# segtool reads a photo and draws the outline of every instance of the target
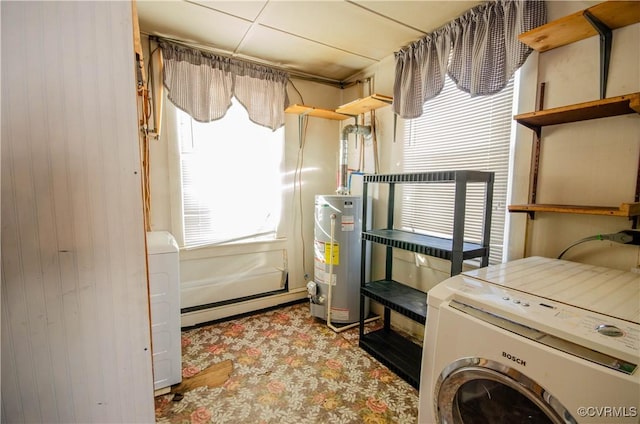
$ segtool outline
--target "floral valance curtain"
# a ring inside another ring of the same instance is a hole
[[[393,107],[396,114],[403,118],[413,118],[421,116],[424,102],[440,93],[444,85],[445,75],[448,74],[461,90],[468,92],[472,96],[493,94],[504,88],[514,73],[525,61],[532,49],[519,41],[517,37],[521,33],[546,23],[546,6],[543,0],[497,0],[477,6],[443,27],[411,44],[395,54],[396,66]]]
[[[168,97],[175,105],[189,114],[196,120],[202,122],[209,122],[223,117],[231,104],[231,99],[234,95],[247,110],[251,121],[274,130],[285,124],[285,110],[288,105],[286,86],[289,77],[288,73],[265,66],[213,54],[165,41],[160,41],[163,57],[163,74],[164,84],[168,91]]]

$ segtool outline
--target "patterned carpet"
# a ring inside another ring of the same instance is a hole
[[[228,359],[233,362],[233,372],[223,386],[214,388],[200,387],[186,392],[181,401],[173,401],[173,393],[156,397],[156,420],[160,423],[276,423],[280,424],[351,423],[417,423],[418,392],[358,347],[358,327],[338,334],[327,328],[325,323],[310,316],[308,304],[304,303],[182,332],[183,360],[183,377],[189,377],[214,364]],[[373,323],[367,326],[377,326],[381,324]]]

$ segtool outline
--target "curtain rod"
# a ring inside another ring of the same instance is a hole
[[[200,50],[230,58],[237,59],[250,63],[263,66],[268,66],[280,71],[287,72],[290,77],[333,86],[343,89],[351,86],[360,82],[361,81],[348,82],[336,80],[309,74],[302,72],[289,70],[289,69],[277,66],[265,61],[260,61],[242,58],[239,58],[228,52],[211,46],[192,43],[177,39],[167,37],[163,37],[143,32],[140,33],[148,36],[150,40],[158,42],[158,41],[163,40]]]

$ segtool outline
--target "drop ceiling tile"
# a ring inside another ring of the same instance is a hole
[[[237,54],[238,56],[336,80],[342,80],[387,57],[397,50],[450,21],[482,1],[388,0],[244,0],[240,1],[222,0],[136,0],[141,29],[144,33],[166,37],[209,48],[222,54]]]
[[[393,21],[367,11],[351,3],[331,1],[296,1],[288,2],[277,1],[269,2],[259,19],[260,24],[292,35],[311,40],[374,60],[380,60],[400,47],[420,37],[422,33]]]
[[[485,1],[443,1],[433,0],[411,1],[366,1],[353,0],[354,3],[374,12],[383,15],[412,27],[425,33],[431,32],[456,18],[470,9],[484,2]]]
[[[208,8],[253,22],[258,16],[268,1],[252,1],[248,0],[242,1],[234,0],[236,1],[222,1],[192,0],[190,3],[198,4]]]
[[[238,54],[251,58],[260,58],[274,65],[285,68],[340,81],[371,65],[376,63],[376,61],[350,54],[341,50],[332,48],[307,40],[296,37],[291,37],[281,32],[258,26],[247,36]]]
[[[150,1],[138,0],[137,5],[141,31],[147,33],[199,44],[205,44],[224,51],[233,52],[241,41],[251,24],[250,22],[191,3],[174,1]]]

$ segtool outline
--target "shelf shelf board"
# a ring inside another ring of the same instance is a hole
[[[519,35],[519,40],[540,52],[546,51],[597,35],[597,32],[584,16],[587,11],[612,30],[640,22],[640,2],[636,1],[606,1],[586,9],[561,18],[526,32]]]
[[[348,119],[366,112],[390,105],[394,101],[392,97],[379,94],[374,94],[365,98],[356,100],[341,106],[335,110],[336,111],[298,104],[290,105],[284,112],[298,115],[304,115],[335,120],[343,120]]]
[[[400,249],[423,254],[447,260],[451,260],[453,251],[453,239],[438,237],[398,230],[380,229],[375,230],[370,230],[362,232],[362,238],[366,240]],[[487,249],[478,243],[463,242],[462,256],[464,260],[483,256],[487,254]]]
[[[624,217],[631,218],[636,216],[640,216],[640,203],[623,203],[618,207],[583,206],[573,205],[543,204],[534,204],[512,205],[508,208],[510,212],[524,212],[528,213],[543,212],[562,213],[611,216]]]
[[[327,119],[338,120],[344,120],[352,117],[350,116],[338,113],[332,110],[324,109],[303,105],[295,104],[288,107],[285,111],[287,113],[299,115],[304,115],[323,118]]]
[[[381,280],[366,283],[362,289],[362,293],[384,306],[389,308],[424,325],[426,321],[427,306],[426,301],[426,293],[392,280]]]
[[[367,333],[360,339],[359,346],[369,353],[405,380],[415,388],[419,390],[420,378],[420,372],[422,357],[422,348],[392,330],[381,329],[373,332]]]
[[[516,115],[514,119],[519,123],[530,128],[535,129],[545,126],[609,117],[635,113],[640,113],[640,92],[598,100],[533,112]]]
[[[388,106],[393,102],[393,98],[391,97],[379,94],[374,94],[365,98],[356,100],[341,106],[335,111],[338,113],[348,115],[355,116],[383,107]]]

